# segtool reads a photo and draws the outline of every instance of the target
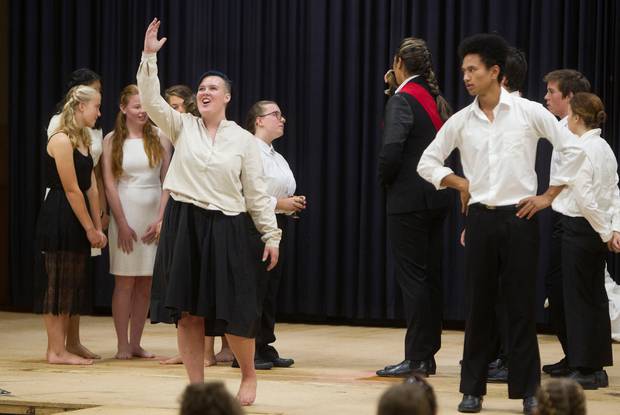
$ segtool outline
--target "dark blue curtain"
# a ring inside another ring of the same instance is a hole
[[[376,163],[380,142],[384,99],[382,77],[401,38],[414,35],[426,39],[434,55],[434,65],[445,95],[456,110],[472,102],[463,88],[456,49],[461,39],[473,33],[495,31],[526,52],[530,64],[525,96],[541,102],[546,89],[541,77],[550,70],[565,67],[581,70],[592,82],[594,91],[603,98],[610,116],[605,132],[615,150],[618,146],[618,60],[620,10],[614,0],[523,0],[507,1],[475,0],[376,1],[366,0],[222,0],[218,1],[56,0],[15,0],[10,2],[10,74],[11,296],[14,306],[28,309],[32,302],[34,224],[43,195],[42,164],[45,142],[44,130],[62,91],[66,75],[77,67],[91,67],[102,75],[104,88],[101,124],[107,134],[118,109],[118,93],[125,84],[134,83],[147,23],[155,16],[162,20],[161,34],[169,39],[158,57],[162,86],[184,83],[194,87],[199,74],[212,67],[225,71],[234,82],[228,117],[241,123],[249,106],[258,99],[275,99],[287,117],[285,136],[275,145],[290,163],[298,182],[298,193],[308,196],[308,208],[289,229],[289,242],[283,249],[286,270],[280,297],[280,314],[294,319],[351,321],[398,320],[402,315],[401,295],[394,281],[385,232],[384,196],[376,181]],[[444,274],[446,320],[463,320],[463,253],[457,242],[462,221],[456,205],[446,224]],[[109,307],[112,283],[104,256],[94,263],[96,306]],[[549,226],[547,213],[541,215],[540,307],[539,321],[545,321],[543,278],[547,265]],[[539,145],[540,190],[545,190],[548,177],[549,144]]]

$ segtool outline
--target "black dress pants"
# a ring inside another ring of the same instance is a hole
[[[560,342],[565,356],[567,356],[567,344],[566,319],[564,305],[562,261],[563,215],[553,210],[552,215],[553,229],[551,238],[550,257],[549,269],[546,276],[546,290],[549,303],[549,311],[550,321]]]
[[[529,220],[516,218],[516,208],[500,208],[492,210],[475,204],[470,206],[467,219],[465,255],[465,291],[467,307],[467,315],[460,389],[461,393],[479,396],[486,394],[487,367],[495,351],[495,346],[491,340],[496,329],[495,311],[497,294],[501,291],[505,300],[505,308],[509,324],[508,343],[510,354],[508,365],[508,386],[509,398],[522,398],[534,395],[540,383],[540,359],[536,335],[535,312],[535,284],[537,272],[539,233],[536,217]]]
[[[407,326],[405,341],[405,359],[418,361],[432,358],[441,346],[443,300],[441,270],[443,235],[443,225],[447,211],[443,209],[435,209],[388,215],[387,220],[389,238],[395,262],[395,273],[402,292]]]
[[[564,228],[562,240],[562,270],[564,277],[564,301],[566,305],[567,353],[569,363],[572,368],[584,368],[597,370],[613,364],[612,356],[611,333],[608,299],[604,283],[606,253],[607,247],[585,218],[580,217],[576,218],[564,216],[562,220]]]
[[[255,356],[257,359],[272,360],[279,357],[277,350],[271,345],[276,339],[274,328],[276,320],[277,302],[278,291],[284,268],[282,265],[286,230],[287,219],[285,215],[276,215],[278,223],[278,227],[282,230],[282,239],[280,243],[280,255],[278,263],[275,268],[270,271],[266,271],[266,263],[258,263],[259,268],[257,285],[258,289],[258,302],[260,309],[260,319],[256,339],[256,352]],[[260,251],[259,262],[262,256],[262,252],[264,245],[260,239],[258,232],[258,247],[257,251]]]

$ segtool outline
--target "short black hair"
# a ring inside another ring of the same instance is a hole
[[[229,93],[232,94],[232,82],[228,76],[223,72],[218,70],[209,70],[205,72],[199,77],[198,83],[198,87],[205,77],[214,76],[221,78],[224,82]]]
[[[462,62],[466,55],[475,54],[479,55],[481,60],[488,69],[495,65],[499,66],[500,72],[498,78],[498,82],[502,81],[504,74],[509,45],[504,38],[496,34],[486,33],[480,33],[468,37],[461,42],[458,49],[458,54]]]
[[[521,91],[525,82],[527,70],[527,61],[524,52],[514,47],[509,47],[508,55],[507,56],[504,75],[506,78],[506,86],[510,92]]]
[[[96,81],[101,81],[101,76],[92,70],[88,68],[79,68],[74,71],[70,74],[66,85],[66,89],[65,94],[72,88],[79,85],[89,85]]]

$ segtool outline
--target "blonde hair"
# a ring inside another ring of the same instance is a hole
[[[60,113],[60,122],[58,127],[53,134],[60,132],[67,134],[73,148],[77,148],[81,144],[89,148],[91,143],[90,135],[84,126],[80,127],[75,119],[76,107],[81,103],[85,104],[91,101],[101,94],[98,91],[90,86],[78,85],[69,90],[65,98],[65,102]]]
[[[129,134],[126,121],[126,115],[121,111],[119,111],[116,118],[115,125],[112,137],[112,172],[115,178],[120,177],[123,173],[122,165],[123,155],[123,144],[125,139]],[[163,150],[158,136],[150,119],[143,127],[143,144],[145,152],[149,161],[149,167],[154,168],[163,158]],[[120,104],[122,107],[126,107],[131,97],[139,94],[139,90],[135,84],[130,84],[121,91]]]

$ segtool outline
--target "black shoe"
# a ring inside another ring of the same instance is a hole
[[[458,406],[458,411],[464,413],[477,413],[481,411],[482,407],[482,402],[483,398],[479,396],[469,395],[463,395],[463,398],[461,402]]]
[[[428,372],[431,375],[435,375],[436,373],[436,362],[434,357],[431,357],[433,358],[427,360],[427,364],[429,369]]]
[[[294,364],[294,360],[289,358],[285,358],[278,357],[271,359],[274,368],[275,367],[286,368],[291,366]]]
[[[502,359],[501,358],[497,358],[489,363],[488,367],[489,371],[491,369],[496,369],[505,366],[505,365]]]
[[[271,361],[267,361],[262,359],[255,359],[254,361],[254,365],[256,370],[268,370],[274,367],[274,365]],[[231,367],[235,368],[239,368],[239,364],[236,358],[235,358],[232,363]]]
[[[599,370],[594,372],[595,377],[598,387],[603,388],[608,387],[609,385],[608,376],[605,370]]]
[[[580,384],[584,390],[594,390],[598,389],[598,385],[597,380],[595,373],[585,374],[578,370],[574,370],[566,377],[573,380]]]
[[[553,364],[543,365],[542,370],[543,372],[555,377],[566,376],[570,373],[570,369],[566,360],[566,358],[564,358],[558,362]]]
[[[492,383],[508,383],[508,368],[504,366],[499,367],[490,369],[489,368],[487,378],[487,382]]]
[[[412,374],[412,367],[413,365],[411,360],[405,360],[400,363],[396,365],[391,365],[387,366],[383,369],[376,371],[376,374],[381,377],[394,377],[407,376]]]
[[[530,396],[523,399],[523,413],[529,415],[534,413],[537,408],[538,404],[537,400],[534,396]]]

